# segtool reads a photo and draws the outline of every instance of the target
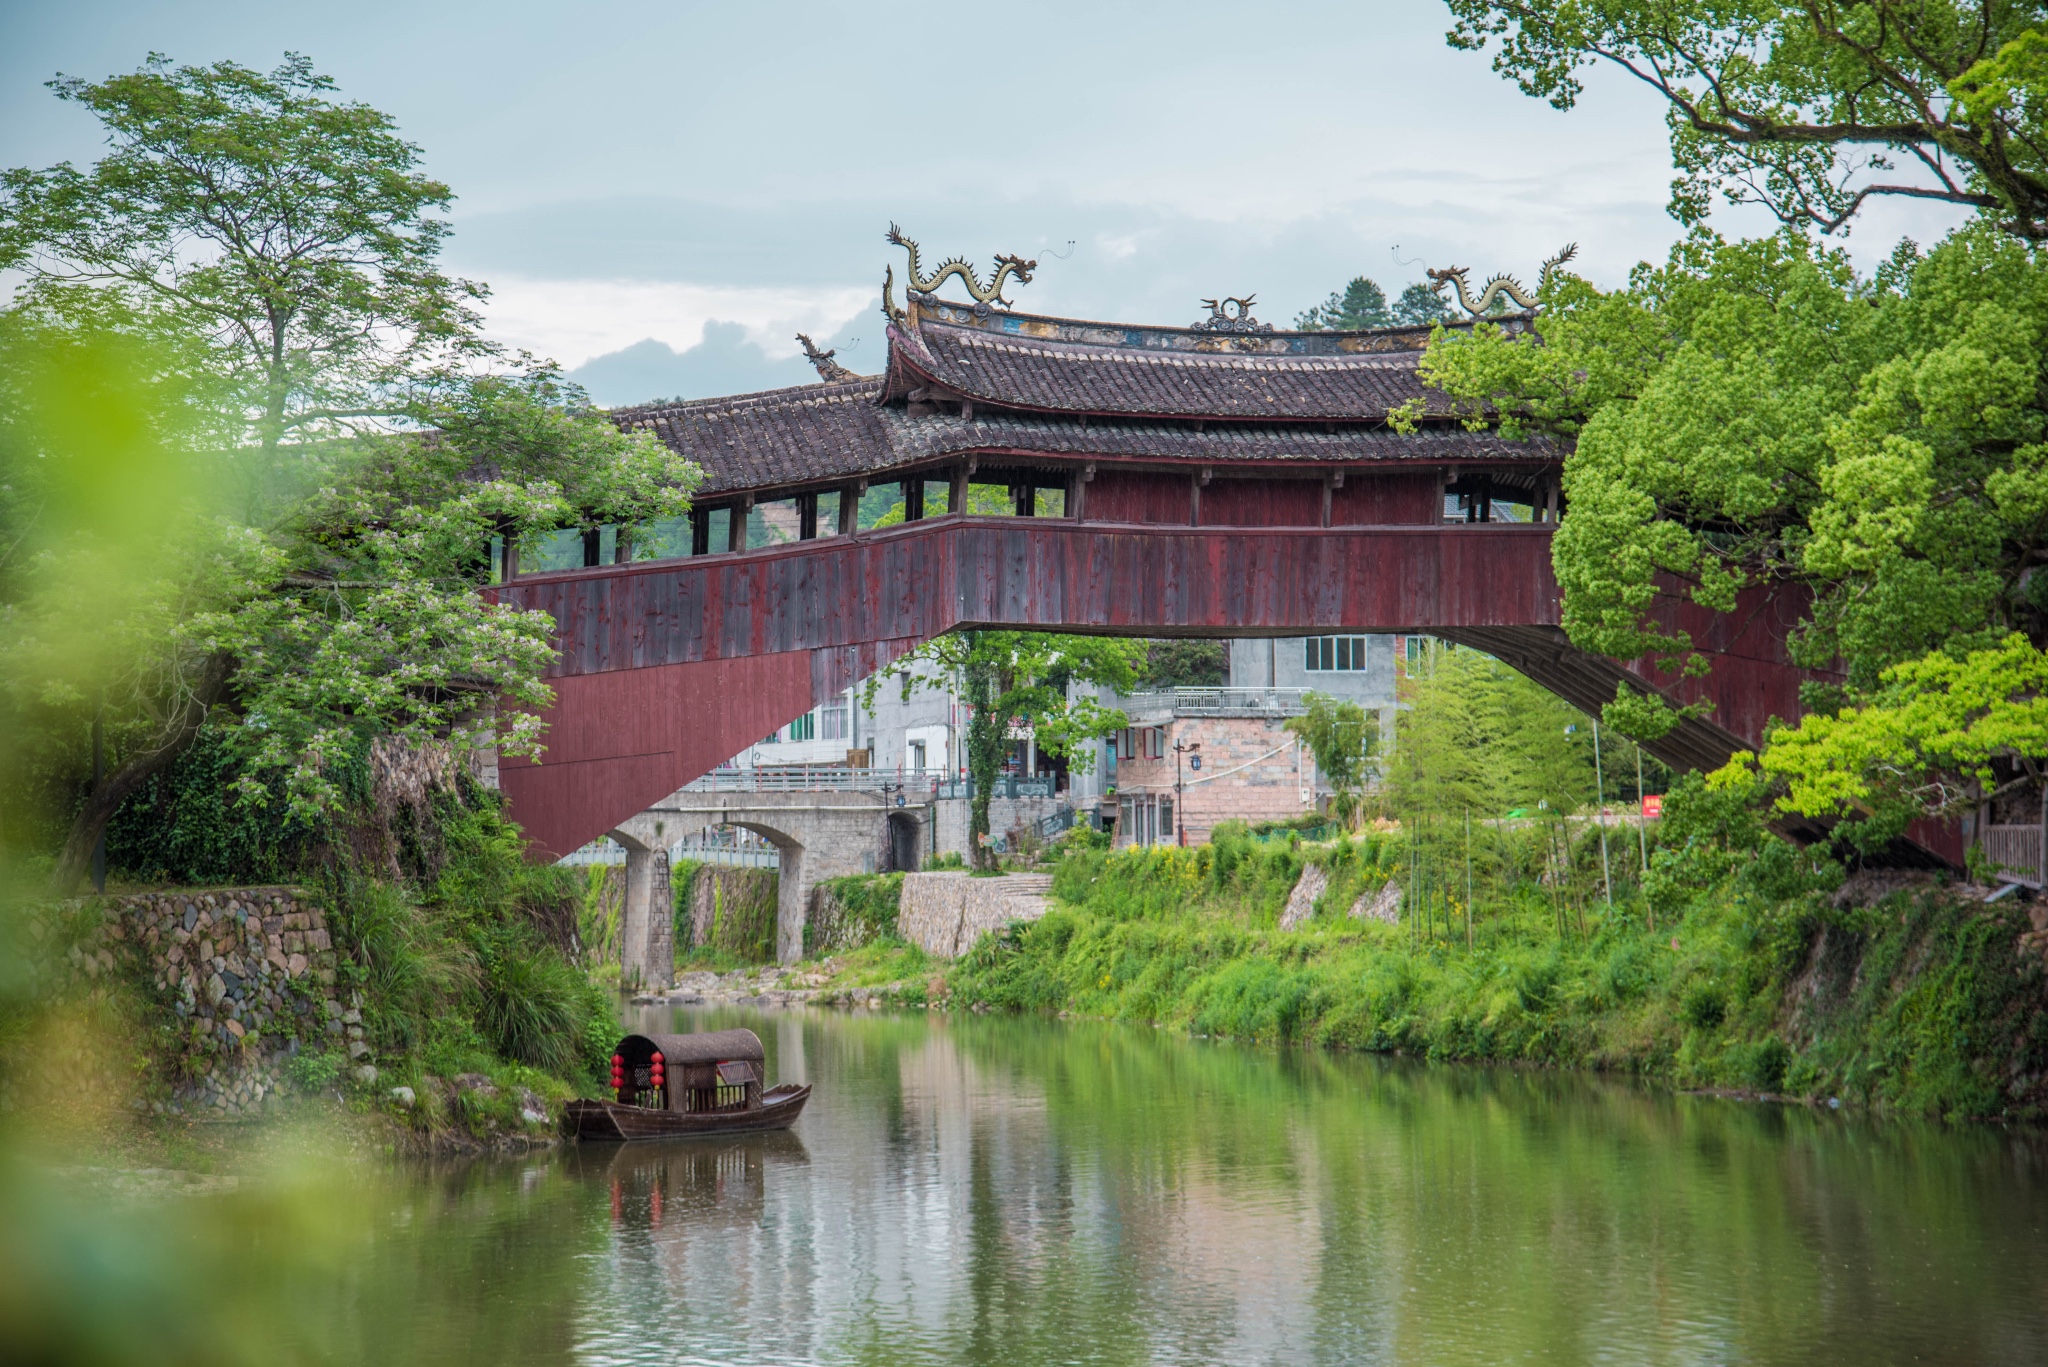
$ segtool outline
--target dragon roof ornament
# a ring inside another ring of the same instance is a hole
[[[1013,304],[1002,295],[1007,282],[1013,277],[1018,284],[1030,284],[1038,262],[1011,254],[996,255],[994,274],[985,286],[972,266],[962,257],[948,258],[927,276],[921,270],[919,244],[902,233],[896,224],[891,223],[885,240],[907,250],[906,293],[910,302],[925,305],[937,303],[936,291],[949,278],[958,276],[973,299],[972,312],[985,319],[995,308],[1009,309]],[[905,315],[895,307],[893,299],[893,266],[885,268],[883,310],[894,321],[902,321]]]
[[[1250,315],[1257,296],[1251,296],[1204,299],[1199,301],[1210,310],[1210,317],[1191,325],[1191,330],[1228,333],[1269,333],[1274,330],[1271,324],[1262,323]]]
[[[854,380],[862,378],[835,361],[836,349],[820,351],[809,336],[800,332],[794,336],[803,349],[805,358],[816,370],[822,382],[832,383]]]
[[[1537,297],[1531,295],[1512,276],[1501,274],[1488,279],[1476,300],[1468,293],[1468,268],[1453,266],[1445,269],[1428,269],[1426,273],[1431,281],[1433,290],[1440,295],[1447,284],[1454,289],[1458,304],[1469,314],[1476,317],[1486,315],[1503,295],[1527,311],[1535,311],[1539,306]],[[1572,243],[1542,263],[1539,275],[1539,291],[1559,268],[1576,256],[1578,244]]]

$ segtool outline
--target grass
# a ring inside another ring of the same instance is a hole
[[[951,1004],[1020,1011],[1056,1011],[1174,1026],[1200,1035],[1394,1052],[1432,1058],[1619,1070],[1681,1086],[1833,1098],[1900,1112],[1965,1117],[2037,1117],[2048,1110],[2048,1006],[2039,961],[2016,948],[2029,924],[2022,909],[1962,900],[1933,885],[1861,909],[1835,910],[1830,897],[1841,870],[1781,844],[1670,843],[1671,828],[1646,880],[1618,883],[1612,909],[1598,895],[1598,850],[1580,838],[1566,869],[1545,863],[1540,831],[1502,839],[1474,857],[1475,912],[1467,945],[1461,868],[1428,870],[1429,855],[1397,833],[1318,845],[1224,829],[1211,848],[1069,852],[1054,875],[1055,908],[1040,921],[986,937],[948,972]],[[1306,862],[1324,864],[1331,882],[1314,919],[1294,932],[1277,929],[1280,910]],[[1349,920],[1344,909],[1391,878],[1413,893],[1399,925]]]

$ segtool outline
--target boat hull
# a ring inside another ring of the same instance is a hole
[[[786,1129],[799,1117],[810,1094],[810,1086],[781,1085],[763,1094],[757,1109],[701,1112],[678,1112],[630,1106],[598,1100],[573,1100],[566,1107],[566,1116],[578,1139],[610,1142],[751,1133]]]

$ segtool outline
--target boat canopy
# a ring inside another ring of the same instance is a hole
[[[741,1028],[689,1034],[635,1034],[624,1037],[614,1052],[624,1057],[629,1066],[641,1066],[659,1049],[666,1065],[715,1064],[736,1061],[764,1063],[765,1056],[761,1040],[750,1030]]]

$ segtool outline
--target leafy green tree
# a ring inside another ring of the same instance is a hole
[[[1761,204],[1788,224],[1840,230],[1872,195],[1935,199],[1984,210],[2021,238],[2048,238],[2048,11],[2035,2],[1967,4],[1957,0],[1868,0],[1856,5],[1768,2],[1735,6],[1692,0],[1448,0],[1456,23],[1447,38],[1455,48],[1494,49],[1493,68],[1531,95],[1568,110],[1582,91],[1581,69],[1602,60],[1621,67],[1667,99],[1676,179],[1671,212],[1688,225],[1705,220],[1717,191],[1731,202]]]
[[[1311,691],[1304,697],[1305,713],[1286,722],[1286,729],[1309,747],[1321,779],[1331,787],[1333,812],[1346,827],[1354,824],[1360,808],[1361,790],[1377,749],[1379,736],[1376,719],[1355,702]]]
[[[293,53],[268,75],[229,62],[179,67],[154,54],[142,70],[96,82],[61,77],[50,84],[60,98],[90,110],[104,124],[113,150],[87,171],[65,163],[43,170],[13,169],[0,174],[0,268],[21,273],[23,302],[74,321],[117,305],[207,339],[210,364],[243,428],[268,456],[282,443],[349,430],[359,420],[402,416],[417,378],[490,352],[476,331],[483,286],[443,274],[436,262],[449,226],[437,215],[453,198],[446,186],[418,172],[421,150],[398,135],[392,118],[363,104],[333,100],[334,83]]]
[[[993,869],[995,857],[982,839],[989,834],[988,803],[1014,728],[1030,725],[1038,749],[1067,759],[1072,772],[1086,773],[1092,768],[1095,742],[1130,723],[1122,710],[1104,707],[1089,695],[1070,696],[1069,683],[1100,684],[1121,693],[1131,691],[1145,662],[1146,643],[1141,640],[1029,632],[969,630],[938,637],[869,678],[864,690],[864,705],[870,708],[883,680],[897,678],[906,699],[915,691],[957,689],[969,710],[964,749],[972,785],[969,840],[974,866]]]
[[[1353,279],[1343,292],[1333,292],[1325,301],[1296,316],[1295,329],[1306,331],[1350,331],[1403,326],[1426,325],[1452,317],[1451,312],[1429,285],[1419,282],[1407,286],[1391,308],[1383,290],[1375,281],[1362,276]]]
[[[697,471],[646,435],[625,436],[547,365],[487,376],[454,365],[489,353],[473,334],[476,288],[435,271],[447,189],[416,174],[417,152],[378,111],[326,99],[330,84],[296,56],[266,78],[230,64],[173,70],[163,61],[99,85],[59,81],[59,94],[86,104],[107,123],[115,151],[90,171],[9,172],[0,183],[0,260],[25,282],[0,323],[0,679],[13,758],[32,762],[71,819],[52,877],[58,891],[72,890],[112,812],[210,723],[227,726],[247,766],[241,786],[251,801],[277,776],[297,816],[326,815],[340,802],[335,759],[369,736],[537,752],[552,623],[485,600],[489,544],[569,527],[634,526],[684,513]],[[289,480],[252,493],[246,476],[267,449],[288,453]]]
[[[1384,291],[1371,278],[1355,277],[1342,292],[1332,292],[1326,300],[1297,316],[1295,326],[1298,331],[1350,331],[1388,327],[1393,322]]]
[[[1428,284],[1417,282],[1406,287],[1392,306],[1392,324],[1399,326],[1423,326],[1455,318],[1455,312]]]
[[[1146,642],[1141,684],[1155,688],[1198,687],[1218,687],[1227,681],[1229,666],[1228,643],[1223,641],[1196,639],[1154,639]]]
[[[1654,616],[1656,595],[1670,585],[1716,611],[1731,611],[1745,585],[1794,582],[1812,593],[1793,643],[1801,663],[1845,669],[1845,687],[1810,689],[1809,735],[1829,731],[1831,714],[1874,706],[1898,734],[1891,744],[1805,747],[1787,808],[1811,815],[1855,814],[1869,839],[1893,834],[1915,815],[1948,813],[1971,798],[1968,771],[1953,768],[1977,747],[1944,740],[1919,695],[1950,684],[1937,656],[1969,669],[1975,710],[1961,720],[1984,737],[2014,725],[2033,704],[2024,654],[2007,646],[2015,631],[2036,650],[2048,634],[2048,481],[2048,271],[2032,248],[1983,222],[1959,231],[1924,256],[1907,243],[1870,279],[1793,233],[1741,244],[1695,233],[1659,268],[1639,267],[1627,287],[1605,294],[1572,277],[1554,276],[1533,335],[1513,340],[1486,326],[1433,342],[1426,373],[1471,410],[1497,404],[1511,428],[1548,430],[1576,441],[1564,478],[1569,509],[1553,545],[1568,634],[1581,646],[1614,656],[1686,659],[1695,643]],[[1624,723],[1644,739],[1672,722],[1669,712]],[[1852,764],[1861,772],[1819,782],[1813,763]]]

